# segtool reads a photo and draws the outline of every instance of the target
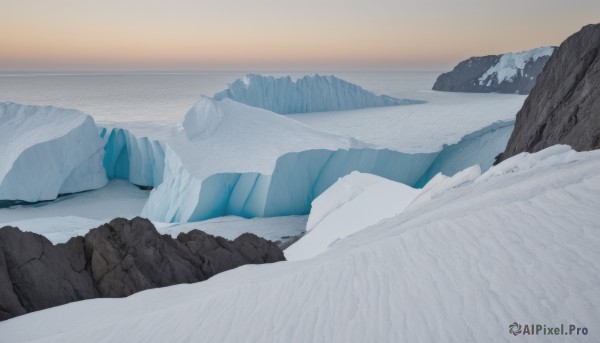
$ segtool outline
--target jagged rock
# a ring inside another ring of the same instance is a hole
[[[549,46],[522,52],[473,57],[461,62],[451,71],[440,75],[437,79],[432,89],[440,91],[465,92],[488,93],[492,92],[516,94],[527,94],[532,88],[554,48]]]
[[[208,272],[214,274],[246,264],[255,264],[270,263],[285,260],[283,253],[275,244],[258,237],[250,233],[246,233],[240,236],[233,241],[229,241],[221,237],[215,237],[198,230],[193,230],[187,233],[180,233],[176,239],[186,246],[196,255],[206,259],[207,263],[204,266]]]
[[[98,296],[90,274],[85,268],[86,263],[83,253],[83,242],[81,237],[76,237],[63,244],[54,245],[47,239],[40,235],[28,232],[22,232],[17,228],[5,227],[0,230],[0,300],[0,312],[3,319],[28,312],[35,311],[79,300],[93,298]]]
[[[10,227],[0,228],[0,321],[29,312],[75,301],[100,297],[124,297],[143,290],[183,283],[190,283],[205,280],[218,273],[246,264],[270,263],[285,260],[283,253],[275,244],[252,234],[245,234],[232,241],[209,235],[196,229],[175,239],[167,235],[160,235],[151,222],[142,218],[126,219],[119,218],[92,230],[83,237],[74,237],[66,243],[54,245],[43,236]]]
[[[119,218],[90,231],[84,238],[85,256],[91,273],[102,297],[124,297],[139,291],[181,283],[191,283],[204,280],[212,275],[202,272],[201,267],[204,261],[169,236],[159,234],[149,220],[135,217],[132,221]]]
[[[535,152],[556,144],[566,144],[579,151],[591,150],[600,148],[600,24],[586,26],[565,40],[549,60],[531,92],[517,116],[514,130],[503,154],[497,158],[496,163],[522,152]]]

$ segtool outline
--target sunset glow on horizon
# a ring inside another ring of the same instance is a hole
[[[193,1],[189,0],[161,1],[152,0],[96,1],[60,0],[49,1],[29,0],[14,1],[0,0],[0,70],[113,68],[136,69],[349,69],[379,69],[434,70],[445,69],[470,56],[525,50],[546,45],[556,45],[583,26],[598,20],[600,12],[600,2],[583,0],[574,5],[563,1],[508,1],[492,3],[477,1],[450,1],[434,0],[406,3],[396,0],[311,0],[299,1],[257,0]]]

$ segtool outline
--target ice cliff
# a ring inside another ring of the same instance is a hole
[[[499,122],[466,136],[460,142],[446,146],[439,152],[407,153],[370,146],[352,139],[326,134],[275,113],[226,99],[219,101],[204,96],[188,111],[181,129],[149,129],[151,138],[140,128],[106,130],[103,136],[107,138],[106,169],[116,177],[129,178],[136,184],[156,186],[141,214],[156,221],[169,222],[195,221],[226,215],[235,215],[245,217],[267,217],[309,213],[312,201],[341,177],[355,171],[373,174],[414,187],[421,186],[438,172],[450,175],[473,164],[479,164],[484,171],[491,166],[494,158],[503,148],[512,129],[512,122]],[[164,152],[164,161],[159,158]]]
[[[383,95],[377,95],[358,86],[331,75],[325,76],[316,75],[312,76],[305,76],[295,81],[290,77],[278,77],[249,74],[243,80],[239,79],[234,82],[225,90],[214,95],[214,99],[218,100],[229,98],[254,107],[258,107],[282,114],[332,111],[389,106],[423,103],[421,100],[398,99]]]
[[[49,106],[29,106],[8,102],[0,103],[0,200],[18,200],[30,202],[55,199],[59,194],[71,193],[100,188],[108,182],[102,161],[104,152],[102,139],[98,137],[96,125],[91,117],[79,111]]]

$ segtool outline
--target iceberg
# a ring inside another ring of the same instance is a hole
[[[105,168],[110,178],[124,178],[138,185],[154,187],[142,212],[143,216],[159,222],[190,222],[230,215],[247,218],[302,215],[310,212],[311,202],[340,178],[354,171],[373,174],[413,187],[421,187],[438,172],[451,175],[466,167],[479,163],[483,172],[492,165],[493,159],[504,147],[512,129],[513,121],[496,123],[467,136],[455,144],[444,146],[441,151],[422,153],[406,153],[369,145],[353,139],[320,132],[296,121],[269,111],[239,103],[229,99],[217,100],[203,96],[188,112],[181,127],[157,126],[131,126],[127,128],[103,128],[100,133],[106,141]]]
[[[71,193],[101,188],[108,182],[103,165],[104,145],[93,119],[80,111],[50,106],[32,106],[3,101],[0,105],[0,194],[0,200],[33,202],[56,199],[60,194]]]
[[[278,77],[249,74],[243,80],[239,79],[234,82],[225,90],[214,95],[215,100],[227,98],[255,107],[266,109],[281,114],[285,114],[332,111],[348,110],[375,107],[417,104],[424,103],[424,100],[398,99],[384,95],[377,95],[357,85],[338,78],[332,75],[324,76],[319,75],[305,76],[295,81],[290,77]]]
[[[249,106],[226,97],[221,100],[202,96],[187,113],[181,125],[166,124],[105,124],[97,129],[90,117],[86,144],[75,143],[80,150],[89,144],[105,147],[89,157],[96,163],[84,163],[71,171],[67,180],[61,182],[61,192],[92,188],[82,186],[84,181],[93,181],[96,171],[105,184],[106,178],[126,180],[145,189],[152,189],[141,215],[155,221],[168,223],[198,221],[229,215],[247,218],[304,215],[310,212],[312,202],[340,178],[354,171],[376,175],[412,187],[420,188],[439,172],[449,176],[469,166],[479,164],[483,172],[492,165],[493,157],[502,151],[514,125],[513,121],[495,123],[437,151],[432,148],[414,149],[405,152],[375,144],[368,144],[353,138],[326,133],[312,128],[293,119],[262,108]],[[453,133],[453,141],[457,141],[459,136]]]

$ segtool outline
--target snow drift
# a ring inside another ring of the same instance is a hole
[[[242,80],[238,79],[222,92],[215,94],[214,98],[218,100],[229,98],[248,105],[265,109],[281,114],[333,111],[357,109],[363,108],[414,104],[423,103],[421,100],[398,99],[383,95],[377,95],[358,86],[331,75],[325,76],[316,75],[312,76],[305,76],[295,81],[290,77],[278,77],[249,74]]]
[[[383,219],[392,217],[402,212],[421,191],[403,184],[370,174],[353,172],[340,179],[312,202],[311,209],[306,228],[307,233],[299,240],[286,249],[284,253],[288,261],[296,261],[313,257],[324,252],[339,240],[375,224]]]
[[[108,182],[102,161],[104,152],[102,140],[98,137],[97,130],[93,119],[80,111],[49,106],[29,106],[6,102],[0,104],[0,200],[20,200],[30,202],[55,199],[60,194],[77,192],[100,188]]]
[[[524,154],[517,160],[510,159],[491,169],[483,176],[448,189],[420,206],[341,240],[325,253],[312,259],[261,266],[247,266],[223,273],[205,282],[146,291],[127,298],[84,301],[26,315],[0,324],[0,337],[11,342],[42,340],[50,342],[89,341],[119,341],[177,342],[198,339],[223,342],[249,341],[406,342],[428,341],[481,342],[515,341],[507,327],[513,323],[571,324],[588,327],[600,321],[600,295],[597,290],[600,279],[600,229],[600,196],[600,151],[578,153],[561,147],[534,154]],[[599,332],[590,328],[588,335],[577,337],[591,342],[600,340]]]

